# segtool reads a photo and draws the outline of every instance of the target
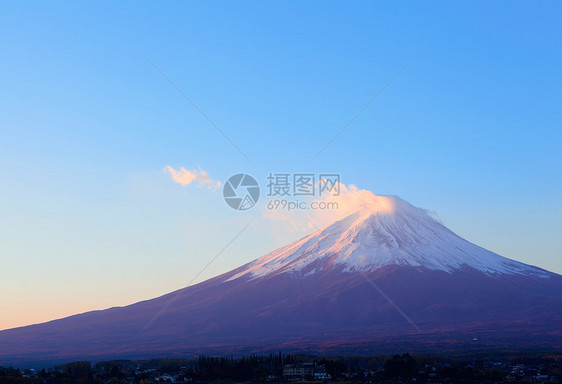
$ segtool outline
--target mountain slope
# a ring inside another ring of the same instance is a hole
[[[548,277],[550,272],[502,257],[466,241],[439,223],[423,210],[415,207],[397,197],[385,196],[373,196],[373,202],[362,206],[360,210],[296,242],[281,248],[251,263],[248,268],[232,277],[232,279],[244,276],[255,278],[285,271],[296,271],[307,270],[311,274],[320,266],[325,267],[327,263],[344,266],[344,271],[371,271],[389,265],[403,265],[450,272],[464,266],[468,266],[489,274],[521,274]],[[309,269],[310,264],[315,264],[315,268]]]
[[[479,247],[459,237],[423,211],[395,197],[374,196],[370,202],[359,210],[299,240],[232,271],[199,284],[161,297],[124,307],[86,313],[46,323],[0,332],[0,364],[55,360],[192,355],[203,353],[237,353],[273,350],[296,350],[323,353],[391,353],[406,347],[412,350],[431,350],[500,347],[510,348],[535,347],[554,349],[562,347],[562,276],[502,257]]]

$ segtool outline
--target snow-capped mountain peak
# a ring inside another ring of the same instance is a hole
[[[466,267],[470,267],[490,275],[501,274],[521,274],[548,277],[547,271],[503,257],[469,242],[454,233],[429,215],[425,210],[418,208],[395,196],[373,195],[373,198],[363,202],[358,210],[326,226],[295,242],[270,253],[250,263],[241,271],[227,280],[232,280],[243,277],[253,279],[284,273],[298,273],[308,276],[320,270],[339,267],[343,272],[364,271],[372,271],[389,265],[408,266],[431,270],[439,270],[450,272]]]

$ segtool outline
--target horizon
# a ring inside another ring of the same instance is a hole
[[[187,367],[179,365],[185,363],[189,365],[200,363],[204,360],[224,360],[232,362],[244,359],[257,360],[279,359],[282,366],[288,360],[295,364],[299,365],[306,363],[324,364],[330,361],[346,360],[359,362],[365,366],[374,364],[381,366],[391,359],[408,357],[423,361],[431,358],[433,365],[445,367],[452,363],[471,364],[485,363],[490,364],[495,364],[499,362],[503,365],[512,366],[519,364],[530,366],[539,365],[543,362],[554,362],[560,364],[559,359],[550,355],[553,351],[535,351],[530,354],[521,355],[522,351],[514,351],[494,350],[485,352],[461,353],[420,353],[412,354],[408,352],[400,351],[388,354],[334,355],[328,355],[305,353],[286,353],[282,351],[274,351],[266,353],[256,354],[219,355],[213,356],[201,355],[197,356],[169,357],[138,359],[103,360],[67,361],[55,361],[47,363],[18,365],[12,368],[23,370],[34,369],[36,375],[40,369],[47,369],[48,372],[64,369],[74,365],[80,366],[84,363],[90,363],[90,369],[96,369],[109,365],[126,366],[130,363],[134,363],[143,368],[158,366],[167,361],[171,366],[159,368],[185,371]]]
[[[558,176],[562,167],[562,93],[562,45],[557,19],[562,3],[503,2],[466,4],[438,2],[372,4],[364,0],[343,6],[338,2],[297,4],[248,2],[174,3],[127,2],[25,3],[6,1],[0,11],[0,47],[6,58],[1,62],[0,145],[0,224],[3,279],[0,283],[0,331],[154,298],[225,273],[301,238],[344,213],[344,192],[338,209],[290,211],[268,209],[270,177],[277,174],[314,175],[320,189],[322,178],[337,175],[344,191],[364,191],[396,196],[429,212],[465,240],[505,257],[562,275],[562,179]],[[230,177],[242,173],[255,177],[261,194],[256,207],[237,211],[223,195]],[[294,195],[292,202],[333,201]]]

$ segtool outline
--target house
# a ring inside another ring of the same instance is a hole
[[[162,382],[175,383],[176,381],[177,380],[173,377],[169,375],[162,375],[160,376],[155,378],[157,382]]]
[[[331,375],[325,372],[315,372],[314,374],[314,378],[317,380],[331,380]]]
[[[326,373],[325,365],[317,365],[313,363],[301,363],[299,364],[288,364],[284,366],[283,373],[283,377],[290,381],[305,380],[315,379],[320,380],[330,380],[332,376]]]

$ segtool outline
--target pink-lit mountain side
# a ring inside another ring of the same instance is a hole
[[[529,275],[546,278],[553,275],[544,270],[505,258],[475,245],[458,236],[431,217],[426,211],[415,207],[396,197],[373,195],[371,202],[362,206],[360,210],[296,242],[281,248],[252,262],[240,272],[230,278],[230,280],[245,276],[252,279],[284,273],[301,273],[311,275],[318,271],[334,268],[338,268],[345,272],[360,271],[374,271],[387,266],[408,266],[435,271],[453,272],[463,267],[469,267],[491,276],[501,274]]]
[[[525,348],[560,349],[562,345],[562,276],[542,269],[502,257],[466,241],[435,220],[426,212],[396,197],[374,196],[355,212],[301,239],[234,270],[183,290],[128,306],[86,313],[46,323],[0,332],[0,364],[28,361],[48,361],[78,359],[135,358],[155,356],[186,356],[204,353],[242,353],[278,350],[323,353],[393,353],[401,350],[420,351],[464,350],[474,348]]]

